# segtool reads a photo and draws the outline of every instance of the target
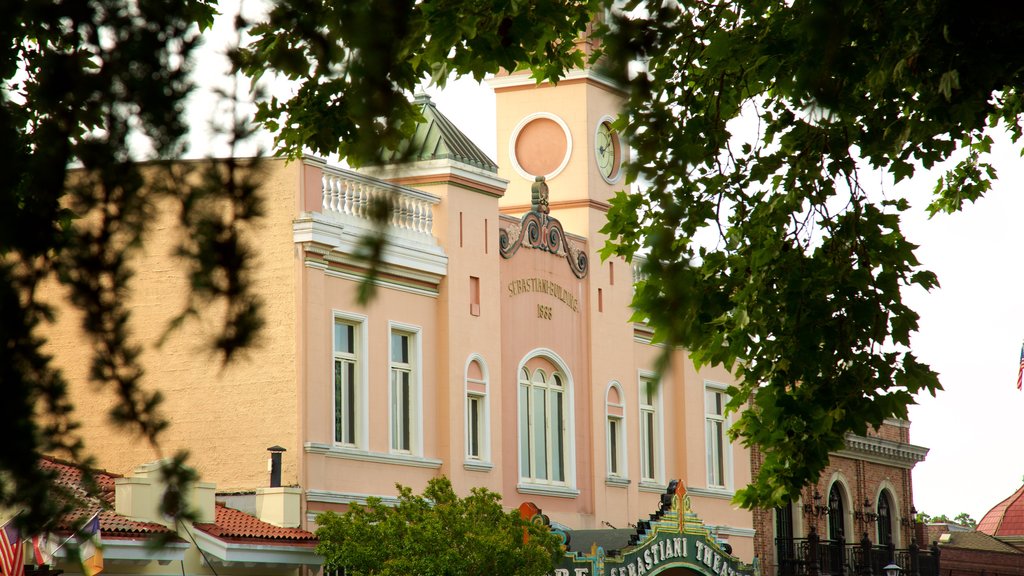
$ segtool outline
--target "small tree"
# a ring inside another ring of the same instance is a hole
[[[419,576],[453,574],[464,576],[500,574],[510,576],[540,576],[550,572],[562,553],[559,538],[546,527],[522,519],[517,511],[506,512],[500,505],[500,495],[482,488],[473,488],[469,497],[459,498],[446,477],[431,479],[422,495],[414,495],[410,488],[398,485],[399,501],[395,507],[386,506],[379,498],[369,498],[366,507],[354,505],[342,516],[328,511],[319,516],[317,553],[325,558],[324,570],[345,569],[347,576]]]

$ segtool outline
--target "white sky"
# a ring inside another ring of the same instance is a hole
[[[936,397],[922,396],[911,410],[911,442],[931,449],[926,460],[913,470],[916,509],[933,515],[966,512],[977,520],[1021,485],[1024,472],[1024,392],[1017,391],[1015,386],[1024,328],[1024,302],[1020,296],[1024,269],[1024,226],[1018,224],[1024,214],[1024,196],[1021,192],[1024,162],[1005,137],[998,139],[992,156],[1001,177],[986,197],[955,215],[940,215],[929,221],[922,212],[937,176],[924,173],[890,191],[909,195],[916,211],[904,217],[904,230],[910,240],[920,245],[917,254],[925,268],[937,273],[942,287],[930,293],[911,291],[906,294],[907,303],[921,315],[921,330],[912,338],[914,352],[938,372],[945,390]],[[499,164],[508,160],[496,158],[494,94],[490,89],[470,79],[451,82],[446,90],[428,89],[437,107]],[[212,57],[230,39],[230,19],[221,18],[196,72],[204,87],[223,77],[228,65],[223,59]],[[212,98],[201,93],[190,104],[197,118],[192,155],[227,153],[204,129],[210,114]],[[260,141],[269,146],[269,137]]]

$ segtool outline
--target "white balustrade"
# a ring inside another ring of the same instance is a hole
[[[427,193],[410,188],[393,184],[342,169],[324,168],[322,182],[322,209],[325,214],[332,214],[346,220],[365,221],[360,224],[367,227],[372,225],[371,211],[378,202],[389,202],[391,207],[390,217],[388,222],[391,232],[414,237],[426,236],[433,240],[432,226],[433,222],[432,207],[440,202],[438,198]]]

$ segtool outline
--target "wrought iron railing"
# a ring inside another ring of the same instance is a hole
[[[937,546],[922,549],[913,543],[906,549],[896,549],[891,545],[875,545],[866,537],[859,543],[850,543],[831,540],[821,540],[813,530],[806,539],[776,539],[776,576],[886,576],[884,568],[894,563],[901,568],[900,576],[939,576],[939,551]]]

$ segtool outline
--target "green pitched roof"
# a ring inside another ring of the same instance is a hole
[[[421,105],[425,121],[419,124],[413,136],[401,144],[397,151],[384,150],[381,154],[381,163],[386,164],[441,159],[448,159],[461,162],[497,174],[497,165],[445,116],[439,111],[427,95],[421,94],[416,97],[415,102]]]

